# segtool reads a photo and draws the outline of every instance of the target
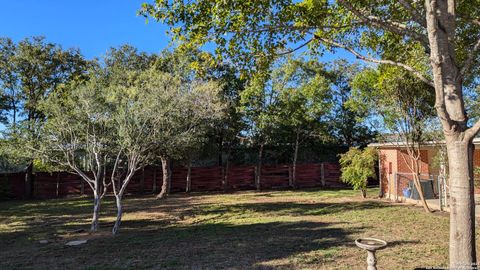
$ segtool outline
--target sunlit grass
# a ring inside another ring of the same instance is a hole
[[[125,198],[125,211],[120,234],[114,237],[109,234],[115,218],[114,198],[109,197],[102,203],[100,233],[88,234],[93,200],[88,197],[41,201],[13,201],[0,203],[0,269],[66,269],[213,269],[364,269],[365,252],[357,248],[353,242],[357,237],[372,236],[384,239],[390,243],[390,247],[378,253],[380,269],[412,269],[416,267],[446,265],[448,253],[448,216],[444,214],[426,214],[421,209],[410,206],[391,204],[376,198],[379,189],[368,189],[369,199],[362,199],[359,192],[346,189],[308,189],[258,192],[254,191],[237,192],[228,194],[214,193],[173,194],[165,201],[155,200],[153,195]],[[64,242],[77,239],[90,239],[86,245],[74,248],[65,247]],[[40,244],[38,240],[48,240],[49,244]]]

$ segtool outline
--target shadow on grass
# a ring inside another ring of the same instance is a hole
[[[157,229],[154,221],[127,221],[123,223],[122,231],[118,236],[96,239],[83,246],[72,249],[63,249],[62,256],[54,261],[45,259],[37,258],[37,262],[44,267],[50,264],[55,268],[69,261],[84,262],[81,267],[90,267],[90,269],[104,269],[108,267],[124,269],[238,269],[269,269],[262,264],[270,261],[280,260],[289,264],[294,256],[306,252],[316,252],[315,261],[311,262],[313,267],[324,260],[329,260],[339,247],[346,246],[352,246],[354,239],[352,235],[364,232],[368,227],[356,227],[340,228],[337,223],[306,222],[271,222],[267,223],[234,225],[226,223],[204,224],[189,226],[174,226]],[[96,260],[86,260],[93,257]]]
[[[127,212],[133,213],[137,211],[168,212],[172,215],[177,215],[177,219],[160,219],[140,217],[134,220],[125,220],[122,224],[120,234],[114,237],[106,236],[93,239],[83,246],[67,248],[59,241],[44,245],[39,244],[35,235],[52,237],[60,230],[88,229],[92,201],[88,198],[52,201],[36,205],[31,202],[0,209],[0,217],[6,220],[9,213],[22,222],[16,231],[0,233],[0,246],[10,247],[0,252],[0,269],[22,268],[61,269],[73,266],[84,269],[192,269],[274,269],[268,263],[274,261],[286,268],[292,268],[295,264],[317,266],[332,259],[339,248],[354,246],[355,237],[372,229],[368,226],[348,226],[344,223],[326,219],[321,222],[302,221],[282,222],[268,220],[269,216],[281,215],[290,216],[326,215],[355,210],[368,210],[389,207],[389,205],[378,202],[369,201],[336,203],[258,202],[229,205],[202,203],[187,196],[176,196],[160,202],[148,197],[129,198],[125,203]],[[183,216],[200,218],[197,224],[182,224]],[[112,215],[113,205],[109,202],[104,202],[104,211],[108,211],[108,215]],[[299,254],[315,253],[298,263]],[[398,241],[390,245],[402,245],[408,242]],[[32,216],[39,216],[39,220],[30,220]],[[259,220],[255,220],[260,214],[265,218]],[[242,217],[248,218],[242,225]],[[228,222],[232,218],[239,218],[233,222]],[[109,231],[110,227],[102,230]]]

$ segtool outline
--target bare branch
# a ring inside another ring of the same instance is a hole
[[[480,48],[480,37],[475,44],[473,48],[469,53],[467,58],[460,72],[460,75],[463,79],[463,75],[464,77],[466,73],[468,73]]]
[[[276,55],[281,56],[292,53],[306,46],[314,40],[314,38],[312,38],[310,39],[304,43],[297,47],[293,49],[291,49],[287,51],[276,53]]]
[[[409,29],[407,25],[403,23],[387,19],[379,18],[381,17],[371,15],[357,9],[351,5],[348,1],[342,0],[338,0],[339,4],[340,3],[356,16],[360,19],[366,23],[397,34],[404,36],[409,36],[422,43],[423,46],[428,47],[429,43],[428,38],[425,34],[419,33],[411,29]]]

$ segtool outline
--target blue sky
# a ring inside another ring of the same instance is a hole
[[[45,36],[47,41],[60,44],[65,48],[75,47],[80,49],[83,55],[90,59],[105,54],[108,48],[126,44],[134,45],[141,51],[157,53],[168,46],[170,39],[166,33],[167,27],[152,20],[147,24],[145,18],[135,15],[143,2],[152,2],[153,0],[90,0],[73,1],[69,0],[16,0],[12,1],[3,1],[0,11],[0,36],[9,37],[16,41],[29,37],[39,35]],[[327,54],[322,59],[327,61],[339,57],[346,58],[351,61],[355,61],[354,56],[341,50],[335,55]]]
[[[127,43],[137,47],[140,51],[157,52],[168,46],[169,39],[166,33],[167,27],[151,20],[146,24],[144,18],[135,14],[145,0],[83,0],[79,1],[63,0],[17,0],[13,1],[2,1],[2,7],[0,11],[0,36],[9,37],[16,41],[35,35],[44,35],[48,41],[60,44],[65,48],[74,47],[79,48],[87,58],[103,55],[109,47],[115,47]]]

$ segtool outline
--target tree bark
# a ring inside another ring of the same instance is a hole
[[[473,162],[472,155],[473,151],[472,142],[453,141],[449,143],[447,138],[447,146],[449,165],[450,192],[450,266],[453,270],[460,266],[470,266],[476,262],[475,231],[475,213],[473,175]]]
[[[122,204],[122,195],[119,194],[115,196],[115,197],[117,209],[117,213],[116,220],[114,226],[112,230],[112,234],[114,235],[118,233],[120,226],[123,213]]]
[[[473,174],[473,161],[472,156],[473,146],[472,142],[473,138],[478,132],[478,127],[472,130],[467,128],[467,118],[464,105],[462,84],[463,76],[457,65],[456,60],[454,40],[457,31],[456,26],[455,1],[443,1],[425,0],[425,4],[427,28],[430,50],[430,59],[436,96],[435,107],[443,128],[445,137],[448,157],[450,189],[450,246],[449,250],[450,268],[455,269],[475,266],[476,262],[474,211]]]
[[[101,200],[98,188],[95,188],[97,189],[93,191],[94,195],[94,206],[92,219],[91,226],[91,232],[95,232],[98,230],[99,220],[99,214],[100,210]]]
[[[257,164],[257,172],[255,182],[256,187],[257,191],[260,191],[261,189],[261,180],[262,162],[264,145],[265,144],[261,143],[259,148]]]
[[[162,156],[161,158],[162,168],[163,177],[162,178],[162,185],[160,193],[158,194],[156,198],[159,199],[163,199],[167,197],[170,189],[170,178],[171,174],[170,169],[170,159],[167,157]]]
[[[189,158],[187,162],[188,162],[187,167],[186,186],[186,193],[191,192],[191,158]]]
[[[475,209],[473,187],[473,168],[472,151],[473,147],[472,140],[478,130],[467,129],[467,118],[464,105],[462,83],[463,77],[456,63],[455,48],[453,43],[456,33],[455,1],[441,1],[425,0],[425,4],[427,28],[430,50],[430,59],[435,89],[435,107],[444,131],[448,157],[450,185],[450,268],[454,269],[464,267],[471,267],[476,264],[475,235]]]

